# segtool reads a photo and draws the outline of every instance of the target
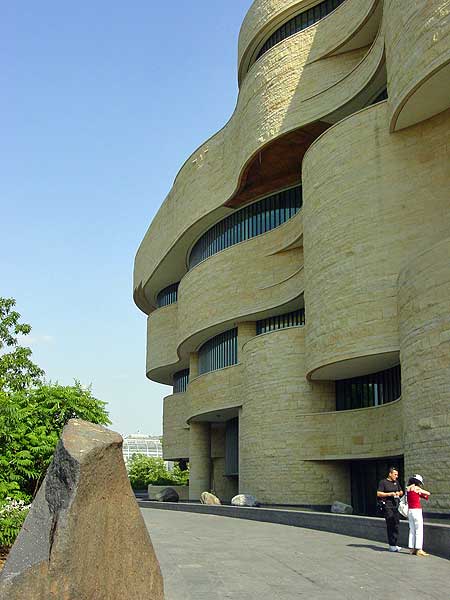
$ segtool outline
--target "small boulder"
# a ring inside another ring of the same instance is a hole
[[[255,507],[259,506],[259,502],[257,502],[256,498],[253,496],[249,494],[241,494],[234,496],[231,501],[231,504],[235,506]]]
[[[331,511],[332,513],[341,514],[353,514],[353,507],[350,505],[337,501],[336,501],[332,504]]]
[[[170,487],[167,487],[162,490],[155,495],[155,499],[160,502],[178,502],[179,500],[179,496],[177,492],[177,491]]]
[[[120,600],[124,598],[145,598],[151,600],[164,600],[162,574],[147,529],[131,488],[123,460],[121,436],[98,425],[72,418],[64,428],[49,469],[5,564],[0,577],[0,599],[11,600],[54,600],[73,599]]]
[[[200,502],[203,504],[208,505],[221,505],[221,503],[220,499],[213,494],[205,491],[201,494],[200,498]]]

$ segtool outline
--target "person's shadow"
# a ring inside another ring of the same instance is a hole
[[[371,549],[378,552],[385,552],[389,551],[385,548],[373,545],[367,544],[347,544],[348,547],[362,548],[366,548]]]

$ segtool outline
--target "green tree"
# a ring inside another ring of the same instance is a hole
[[[0,505],[7,497],[28,500],[34,497],[45,474],[64,426],[70,418],[79,418],[99,424],[109,424],[108,414],[105,409],[105,403],[93,397],[90,388],[83,388],[77,380],[73,386],[63,386],[51,383],[43,383],[42,379],[44,372],[31,361],[31,349],[19,346],[18,335],[26,335],[32,330],[29,325],[20,323],[20,314],[13,310],[16,300],[0,298]],[[4,348],[13,350],[4,352]]]
[[[19,322],[20,314],[13,309],[16,303],[14,299],[10,298],[0,298],[0,393],[6,393],[20,391],[42,382],[44,371],[34,364],[30,358],[32,353],[30,348],[20,346],[18,340],[18,335],[28,335],[32,329],[30,325]]]
[[[150,485],[186,485],[188,481],[189,471],[181,471],[177,464],[172,471],[168,471],[165,466],[163,459],[151,457],[139,454],[135,454],[131,459],[128,468],[128,473],[131,485],[135,489],[143,489]]]
[[[34,497],[49,465],[57,443],[64,426],[70,418],[80,418],[97,424],[109,424],[108,414],[105,409],[105,404],[92,396],[90,389],[84,389],[78,381],[74,386],[63,386],[56,384],[45,384],[30,390],[14,393],[0,398],[0,498],[8,495],[26,499]]]

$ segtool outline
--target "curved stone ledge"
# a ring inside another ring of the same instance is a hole
[[[325,132],[308,150],[303,163],[305,275],[305,305],[307,310],[306,337],[308,376],[320,377],[320,368],[349,359],[398,351],[397,278],[402,266],[415,254],[435,241],[446,237],[450,228],[450,207],[448,201],[450,173],[447,167],[448,145],[442,133],[450,127],[450,110],[392,137],[387,129],[387,108],[385,102],[365,109],[347,118]],[[343,374],[336,372],[330,379],[342,378]],[[369,365],[368,373],[377,371]],[[398,185],[399,173],[403,185]]]
[[[176,460],[182,458],[189,458],[189,427],[187,423],[188,414],[190,413],[190,408],[189,399],[187,393],[178,393],[164,398],[163,411],[163,429],[164,433],[163,442],[163,455],[165,460]]]
[[[172,386],[173,373],[188,366],[189,354],[208,339],[239,321],[254,320],[297,309],[303,288],[302,217],[301,211],[286,223],[271,231],[226,249],[198,264],[182,279],[178,292],[178,302],[156,310],[148,317],[147,340],[147,376],[152,380]]]
[[[304,415],[302,419],[301,434],[302,457],[306,460],[348,460],[378,458],[385,456],[395,456],[403,454],[403,404],[401,399],[381,406],[354,410],[329,412],[316,414]]]
[[[146,367],[147,376],[153,380],[172,386],[172,376],[174,372],[182,368],[177,368],[180,364],[179,357],[177,351],[178,317],[178,302],[155,310],[150,314],[147,320],[147,344]]]
[[[331,13],[322,19],[301,32],[308,31],[314,38],[308,61],[316,60],[341,48],[351,50],[368,45],[373,40],[378,27],[376,22],[368,23],[377,7],[381,7],[379,0],[347,0]],[[280,26],[301,11],[305,10],[318,3],[314,0],[259,0],[252,5],[244,20],[239,36],[238,59],[238,79],[241,84],[253,63],[257,50],[266,39]],[[379,22],[379,13],[375,20]]]
[[[226,126],[201,147],[185,164],[177,177],[172,190],[155,217],[137,253],[134,274],[135,298],[142,310],[148,310],[148,304],[152,304],[158,291],[170,283],[181,279],[186,271],[186,258],[188,250],[196,239],[211,225],[232,211],[222,206],[236,193],[240,178],[250,160],[269,143],[287,133],[314,123],[338,109],[342,109],[370,84],[379,69],[383,59],[383,38],[380,34],[368,51],[356,50],[306,65],[312,42],[306,31],[302,32],[302,42],[289,38],[272,49],[261,58],[251,78],[247,78],[241,89],[235,113]],[[144,289],[148,303],[142,301]]]
[[[190,382],[186,393],[188,398],[190,413],[187,422],[204,420],[209,421],[214,421],[218,420],[217,413],[231,409],[236,409],[243,405],[242,391],[242,365],[238,364],[233,366],[228,367],[200,375]]]
[[[450,4],[441,0],[418,0],[414,2],[401,3],[396,0],[384,0],[384,10],[386,19],[386,50],[389,79],[388,81],[390,118],[390,130],[396,131],[417,123],[445,110],[450,107]]]
[[[289,250],[285,249],[291,240],[299,237],[301,220],[298,215],[283,225],[269,232],[228,248],[198,264],[182,279],[179,290],[179,316],[178,343],[180,347],[189,340],[189,348],[193,349],[227,324],[252,318],[267,316],[279,307],[290,303],[296,308],[296,301],[303,291],[303,254],[301,246]]]

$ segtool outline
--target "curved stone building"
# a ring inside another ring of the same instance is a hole
[[[433,494],[428,510],[450,514],[450,146],[450,6],[447,0],[255,0],[243,22],[239,42],[239,96],[235,112],[223,129],[197,149],[181,169],[170,192],[150,226],[135,258],[134,301],[148,316],[147,377],[173,387],[173,394],[164,399],[164,459],[190,461],[190,498],[210,488],[226,501],[238,492],[255,494],[262,503],[324,507],[336,500],[352,503],[357,513],[373,513],[376,485],[390,463],[396,463],[403,474],[422,472]]]

